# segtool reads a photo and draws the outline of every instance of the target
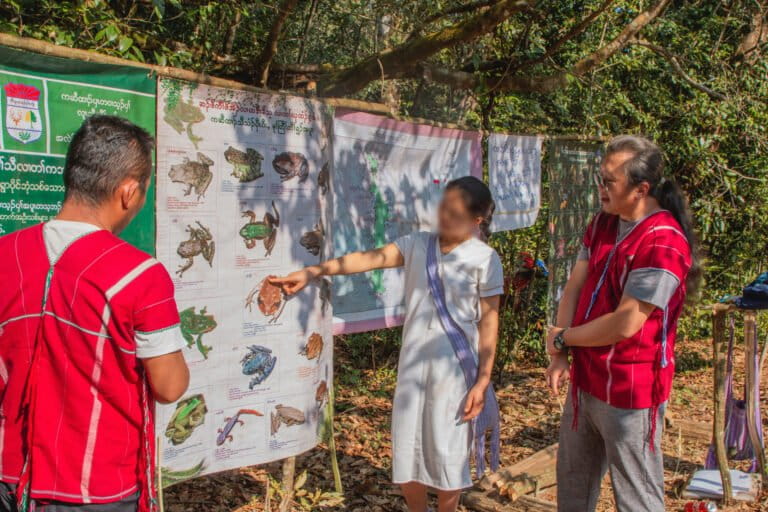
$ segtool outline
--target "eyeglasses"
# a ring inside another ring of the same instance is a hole
[[[596,185],[601,188],[607,188],[614,184],[616,181],[615,179],[609,178],[604,177],[601,173],[594,174],[594,180]]]

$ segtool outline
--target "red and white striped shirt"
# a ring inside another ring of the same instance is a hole
[[[111,503],[141,491],[140,510],[148,510],[153,496],[154,427],[154,402],[139,358],[159,355],[181,349],[180,340],[162,347],[137,346],[137,340],[157,338],[156,333],[178,330],[179,319],[171,278],[159,262],[104,230],[89,231],[72,241],[61,253],[48,255],[42,224],[0,238],[0,348],[0,480],[23,487],[28,483],[31,499],[86,503]]]
[[[680,284],[664,309],[655,308],[637,334],[616,344],[602,347],[572,347],[573,360],[571,374],[574,393],[580,389],[615,407],[637,409],[656,408],[668,399],[674,373],[674,351],[677,323],[684,306],[686,292],[685,281],[692,263],[690,245],[680,225],[668,211],[660,211],[643,219],[621,238],[619,234],[619,217],[602,213],[595,217],[586,231],[584,242],[590,253],[588,276],[582,289],[572,326],[578,326],[616,310],[620,303],[629,274],[634,271],[643,270],[664,271],[675,277]]]

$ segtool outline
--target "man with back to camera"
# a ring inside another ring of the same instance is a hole
[[[674,373],[674,347],[677,325],[687,294],[695,296],[699,273],[692,217],[686,200],[676,184],[663,176],[663,153],[654,143],[642,137],[627,135],[614,138],[608,145],[598,179],[603,210],[595,216],[584,235],[583,248],[567,284],[558,309],[556,327],[549,328],[547,348],[552,360],[547,372],[547,381],[555,393],[571,372],[571,391],[562,417],[557,462],[558,506],[559,512],[594,512],[604,474],[609,469],[618,512],[660,512],[664,510],[664,474],[661,438],[664,412]]]
[[[152,172],[153,139],[146,131],[119,117],[97,115],[86,120],[71,140],[63,175],[66,192],[61,210],[54,220],[0,237],[0,396],[0,512],[23,512],[36,508],[40,512],[146,512],[155,509],[154,468],[154,402],[175,402],[188,387],[189,373],[181,350],[183,346],[171,277],[158,261],[116,237],[143,207]]]

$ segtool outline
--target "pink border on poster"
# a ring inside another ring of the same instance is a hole
[[[355,321],[346,321],[338,317],[334,317],[333,330],[333,335],[351,334],[371,331],[380,329],[403,326],[404,320],[404,315],[386,315],[388,316]]]
[[[483,176],[482,145],[482,133],[478,131],[472,131],[450,128],[439,127],[431,125],[397,120],[382,116],[341,108],[337,108],[335,112],[335,119],[364,126],[369,126],[416,136],[452,139],[462,139],[471,141],[470,159],[471,163],[470,175],[482,180]],[[387,315],[382,317],[353,321],[346,321],[338,317],[334,317],[333,328],[333,335],[350,334],[364,332],[380,329],[401,326],[404,322],[404,315]]]
[[[397,120],[382,116],[341,108],[337,108],[334,119],[366,126],[370,126],[387,130],[405,133],[416,136],[420,136],[453,139],[463,139],[472,141],[470,160],[472,165],[470,175],[483,179],[482,144],[482,133],[478,131],[471,131],[452,128],[448,128]]]

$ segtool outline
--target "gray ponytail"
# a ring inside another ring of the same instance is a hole
[[[664,160],[663,153],[657,145],[645,137],[633,135],[622,135],[614,138],[609,142],[606,151],[606,155],[619,152],[628,152],[635,155],[624,164],[625,173],[628,177],[630,185],[637,186],[644,182],[648,183],[650,187],[650,195],[656,199],[662,208],[669,211],[675,218],[680,225],[690,245],[692,258],[692,265],[687,278],[687,295],[690,300],[694,300],[697,296],[702,273],[700,263],[698,238],[695,232],[693,216],[690,210],[687,199],[681,189],[673,180],[664,177]]]

